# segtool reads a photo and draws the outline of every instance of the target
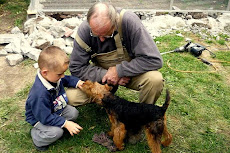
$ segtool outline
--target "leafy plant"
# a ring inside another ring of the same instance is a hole
[[[225,45],[225,40],[221,39],[216,41],[218,42],[216,43],[219,43],[221,45]]]

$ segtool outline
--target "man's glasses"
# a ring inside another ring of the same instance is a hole
[[[113,33],[109,36],[100,36],[93,34],[91,28],[90,31],[90,36],[95,37],[101,37],[108,38],[112,38],[114,34],[114,30]]]

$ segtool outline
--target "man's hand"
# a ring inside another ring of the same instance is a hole
[[[84,129],[76,123],[75,123],[71,121],[66,121],[66,122],[64,126],[69,132],[73,137],[74,134],[78,134],[80,131],[80,130]]]
[[[130,77],[124,77],[120,78],[120,80],[118,82],[118,84],[124,86],[129,83],[130,79]]]
[[[102,83],[108,82],[106,83],[108,84],[117,85],[118,82],[120,78],[119,79],[118,74],[116,68],[117,67],[110,67],[105,75],[102,79]]]

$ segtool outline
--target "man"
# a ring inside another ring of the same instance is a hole
[[[113,6],[109,4],[101,2],[97,2],[89,10],[87,16],[87,21],[84,21],[79,27],[74,43],[73,51],[71,55],[69,68],[72,75],[79,77],[82,80],[88,80],[111,84],[115,86],[120,85],[139,91],[139,101],[145,103],[154,104],[160,95],[163,88],[164,82],[162,75],[158,70],[162,67],[162,58],[153,40],[141,22],[137,15],[130,11],[118,10]],[[78,89],[67,89],[67,96],[69,99],[69,103],[76,106],[91,102],[82,91]]]

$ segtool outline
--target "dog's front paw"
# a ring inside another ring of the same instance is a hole
[[[119,151],[124,150],[125,146],[124,148],[124,144],[116,146]]]
[[[161,143],[164,147],[167,147],[171,144],[172,140],[172,136],[169,132],[166,138],[165,136],[164,139]]]

